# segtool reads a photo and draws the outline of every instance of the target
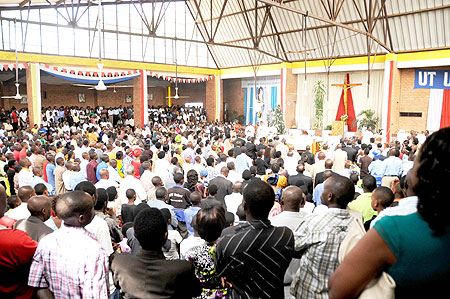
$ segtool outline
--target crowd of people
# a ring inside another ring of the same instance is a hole
[[[306,150],[299,151],[268,128],[226,123],[207,123],[203,109],[182,107],[149,107],[149,125],[141,128],[133,123],[131,107],[105,108],[49,107],[42,110],[42,126],[29,127],[25,110],[0,111],[0,150],[0,298],[353,298],[364,292],[373,292],[373,285],[387,289],[389,284],[379,279],[381,272],[396,283],[383,298],[414,298],[442,295],[450,276],[450,233],[444,180],[450,175],[450,129],[441,129],[420,141],[415,132],[402,142],[382,143],[374,138],[343,137],[338,144],[324,144],[320,149],[305,145]]]

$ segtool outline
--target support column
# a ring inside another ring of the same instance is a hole
[[[147,80],[147,75],[145,70],[140,70],[140,76],[135,77],[133,80],[133,100],[134,122],[135,126],[140,126],[141,128],[148,123],[148,103]]]
[[[297,125],[296,114],[297,93],[298,87],[297,89],[298,82],[297,75],[293,74],[292,69],[288,67],[284,66],[281,71],[281,77],[282,101],[281,106],[287,130],[289,130],[293,125]]]
[[[36,123],[39,127],[41,123],[41,93],[40,70],[39,63],[30,63],[26,71],[27,100],[28,108],[28,112],[29,122],[30,126],[34,126]]]
[[[215,76],[213,79],[206,82],[206,97],[205,106],[207,118],[207,122],[218,121],[223,121],[223,82],[220,76]]]
[[[401,81],[401,73],[397,66],[397,54],[388,54],[386,57],[385,67],[384,82],[384,89],[382,109],[382,128],[387,142],[391,141],[392,134],[397,134],[399,127],[399,103],[401,88],[400,79]]]

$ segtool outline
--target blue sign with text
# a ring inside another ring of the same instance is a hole
[[[415,81],[414,88],[416,89],[420,88],[425,89],[450,89],[450,70],[435,70],[415,69]]]

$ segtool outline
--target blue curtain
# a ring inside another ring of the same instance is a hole
[[[244,99],[245,99],[244,103],[245,107],[245,111],[244,113],[245,119],[244,123],[247,124],[248,120],[247,113],[247,101],[248,103],[247,94],[247,88],[244,88]]]
[[[271,109],[274,109],[277,105],[277,87],[275,86],[276,87],[271,87]]]
[[[250,91],[250,98],[249,119],[249,123],[252,123],[253,125],[253,104],[254,88],[251,88]]]

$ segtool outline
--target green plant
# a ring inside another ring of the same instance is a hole
[[[361,130],[363,128],[370,128],[374,131],[377,127],[379,122],[379,117],[375,115],[375,111],[371,109],[366,109],[368,110],[362,110],[358,115],[356,120],[355,120],[357,127],[358,125],[358,130]]]
[[[315,121],[313,127],[315,129],[322,129],[323,125],[323,105],[326,94],[326,89],[324,81],[318,80],[314,85],[312,90],[314,97],[315,117]]]
[[[269,117],[269,124],[270,126],[274,126],[277,130],[277,133],[280,134],[284,134],[286,131],[286,126],[283,117],[280,104],[278,106],[271,110]]]
[[[327,125],[325,129],[326,130],[332,130],[332,125]]]

